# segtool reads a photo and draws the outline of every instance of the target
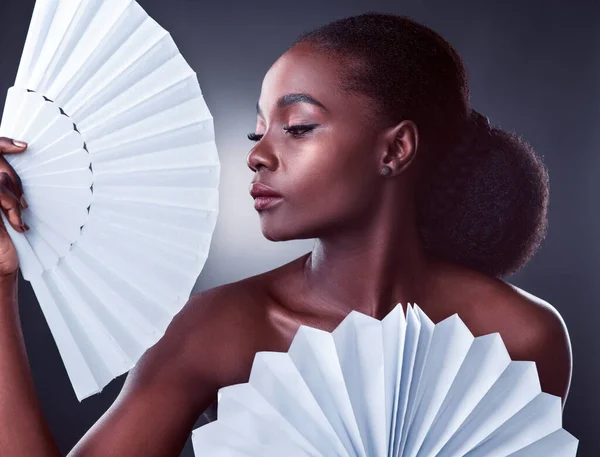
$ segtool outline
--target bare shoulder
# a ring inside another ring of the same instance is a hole
[[[436,299],[448,303],[441,317],[445,317],[457,311],[474,334],[480,335],[501,330],[506,344],[525,346],[544,336],[566,333],[566,326],[560,314],[555,307],[545,300],[508,282],[453,263],[444,263],[439,271],[436,285],[439,292]]]
[[[502,281],[506,286],[505,298],[512,313],[517,318],[521,318],[530,330],[528,334],[530,338],[546,338],[550,336],[562,335],[567,336],[567,329],[564,321],[562,317],[555,307],[545,300],[510,283]]]
[[[459,315],[475,337],[499,332],[512,360],[531,361],[535,362],[543,391],[561,397],[564,403],[569,390],[572,368],[572,353],[568,330],[562,317],[556,308],[547,301],[508,282],[456,264],[444,261],[440,264],[435,281],[436,289],[435,300],[445,304],[434,308],[437,312],[433,320],[437,322],[455,313]]]
[[[507,308],[515,324],[515,328],[520,330],[520,335],[511,332],[510,346],[506,344],[513,360],[527,360],[535,362],[539,377],[542,391],[561,397],[564,407],[570,386],[572,374],[572,350],[567,327],[562,317],[555,307],[546,301],[512,284],[505,283],[508,289],[506,293]]]
[[[536,355],[540,350],[553,349],[571,349],[566,324],[557,309],[547,301],[508,282],[498,279],[493,279],[495,285],[490,289],[488,313],[491,320],[502,326],[510,340],[505,343],[511,347],[513,354],[525,357],[529,355]]]
[[[136,391],[166,386],[184,394],[187,402],[199,415],[215,399],[218,388],[247,381],[254,355],[260,344],[260,330],[263,318],[257,295],[258,287],[256,281],[243,280],[205,290],[192,295],[184,306],[175,316],[158,342],[146,351],[128,376],[121,395],[126,396],[129,389]]]
[[[269,317],[269,304],[274,301],[274,285],[283,282],[300,258],[272,270],[236,281],[205,290],[191,296],[187,304],[175,317],[165,335],[165,346],[169,345],[169,339],[184,346],[185,351],[198,361],[197,354],[210,354],[210,366],[190,363],[191,368],[198,371],[195,375],[202,378],[212,377],[211,381],[220,387],[247,381],[255,353],[262,350],[272,350],[273,343],[276,339]]]
[[[246,382],[252,360],[255,352],[262,346],[261,331],[265,324],[264,311],[264,291],[256,277],[253,277],[215,287],[192,295],[186,305],[174,318],[164,337],[176,340],[182,339],[181,343],[191,359],[207,361],[201,364],[190,362],[190,367],[203,382],[209,381],[219,387],[239,382]],[[199,353],[206,355],[198,358]]]
[[[563,404],[569,391],[572,369],[572,353],[570,340],[566,324],[557,309],[547,301],[533,294],[503,280],[474,273],[471,283],[475,292],[466,314],[471,321],[475,336],[490,333],[499,332],[512,360],[535,361],[543,391],[563,398]],[[464,322],[471,328],[469,322]]]
[[[192,295],[184,306],[171,322],[160,340],[146,351],[128,374],[121,392],[109,409],[74,447],[68,457],[118,455],[154,457],[180,454],[192,428],[201,413],[216,400],[218,389],[226,385],[246,382],[253,359],[257,338],[256,324],[261,320],[259,308],[253,306],[250,281],[221,286]]]

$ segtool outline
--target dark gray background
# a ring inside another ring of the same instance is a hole
[[[209,258],[193,292],[269,270],[311,249],[311,240],[275,243],[263,239],[247,188],[252,175],[244,162],[251,145],[245,135],[255,130],[255,107],[264,74],[298,34],[335,19],[372,10],[410,15],[444,35],[465,59],[471,80],[473,106],[505,129],[521,133],[544,158],[551,176],[550,227],[542,249],[525,269],[507,280],[550,302],[560,311],[570,332],[574,356],[574,376],[564,412],[564,428],[580,439],[579,457],[600,456],[598,411],[600,407],[599,316],[600,218],[598,214],[600,123],[600,3],[589,1],[568,4],[557,1],[420,1],[347,0],[341,1],[305,0],[300,2],[246,1],[140,0],[142,7],[172,34],[183,55],[198,74],[203,93],[213,115],[222,168],[221,208]],[[66,454],[116,398],[126,375],[116,378],[102,393],[81,402],[77,401],[30,284],[20,279],[20,302],[24,333],[37,389],[47,419],[61,450]],[[33,0],[1,0],[0,104],[14,80],[33,5]],[[181,456],[193,456],[190,440]]]

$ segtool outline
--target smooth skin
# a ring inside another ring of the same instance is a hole
[[[392,126],[376,125],[369,115],[371,107],[368,99],[339,92],[337,77],[341,62],[318,55],[309,45],[300,44],[287,51],[269,68],[262,85],[256,131],[261,136],[246,158],[254,175],[253,181],[268,185],[284,197],[277,205],[258,211],[263,236],[272,241],[315,238],[314,250],[276,269],[195,294],[173,320],[162,339],[148,350],[130,372],[116,401],[70,452],[69,457],[178,457],[198,417],[215,400],[218,388],[247,381],[256,351],[287,351],[300,324],[332,331],[352,309],[381,319],[397,304],[417,303],[435,324],[456,312],[475,336],[499,332],[513,360],[535,360],[543,390],[566,400],[571,378],[571,348],[566,326],[557,311],[548,303],[508,283],[434,257],[424,251],[415,222],[413,186],[420,169],[417,126],[409,119]],[[60,456],[42,414],[32,380],[19,319],[17,299],[17,255],[3,226],[0,235],[0,434],[0,456]],[[19,226],[21,182],[3,156],[0,165],[0,203],[15,230]],[[282,95],[305,92],[326,107],[288,98],[287,106],[277,105]],[[8,139],[0,139],[0,150],[4,155],[24,152]],[[394,170],[388,178],[378,174],[384,164]],[[312,125],[311,129],[285,130],[289,125]]]

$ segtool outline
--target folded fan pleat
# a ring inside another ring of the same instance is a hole
[[[162,337],[173,317],[184,306],[207,258],[218,212],[220,165],[215,139],[213,119],[203,97],[195,72],[190,68],[168,32],[161,27],[133,0],[64,0],[36,3],[14,86],[8,92],[0,128],[0,134],[28,142],[26,152],[6,157],[21,179],[29,206],[22,215],[30,230],[22,234],[11,228],[3,214],[3,220],[18,252],[22,274],[33,286],[79,401],[102,390],[109,381],[132,368],[145,351]]]
[[[427,457],[488,457],[513,456],[517,457],[576,456],[578,440],[562,428],[561,398],[542,392],[534,362],[512,361],[498,333],[474,337],[456,313],[435,325],[417,305],[408,304],[405,315],[399,303],[382,321],[355,311],[350,312],[332,333],[301,325],[287,352],[257,352],[248,382],[221,388],[218,394],[217,420],[194,430],[191,438],[196,455],[227,456],[232,449],[245,449],[251,457],[277,452],[281,455],[291,455],[299,451],[317,457],[344,456]]]

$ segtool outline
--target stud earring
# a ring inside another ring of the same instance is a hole
[[[392,169],[388,166],[383,166],[380,171],[381,176],[382,176],[386,177],[391,175],[392,171]]]

